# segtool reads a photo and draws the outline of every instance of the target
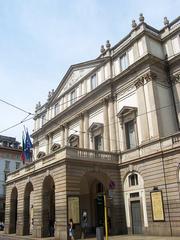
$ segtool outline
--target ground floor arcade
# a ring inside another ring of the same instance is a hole
[[[111,155],[105,154],[100,156],[95,153],[85,159],[85,155],[71,158],[63,158],[59,156],[60,161],[56,161],[59,155],[54,155],[54,158],[45,158],[11,174],[6,187],[7,194],[6,199],[5,232],[20,235],[31,235],[36,238],[53,236],[57,239],[67,240],[68,230],[68,219],[73,217],[77,239],[81,237],[85,213],[86,217],[86,233],[90,236],[94,234],[97,226],[104,226],[104,206],[99,196],[106,194],[107,199],[108,227],[111,235],[122,234],[167,235],[180,236],[180,205],[179,182],[179,163],[180,155],[179,150],[169,153],[163,154],[150,155],[143,159],[139,159],[122,164],[118,164],[118,155]],[[69,148],[70,152],[75,151],[73,148]]]

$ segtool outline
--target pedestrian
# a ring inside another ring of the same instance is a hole
[[[69,221],[69,227],[68,225],[69,229],[69,236],[70,240],[74,240],[74,226],[73,221],[71,218]]]
[[[88,219],[87,216],[87,212],[85,211],[83,212],[82,221],[82,238],[84,239],[87,235],[87,223]]]

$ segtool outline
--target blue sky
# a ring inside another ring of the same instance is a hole
[[[179,14],[180,4],[180,0],[153,0],[149,1],[135,0],[74,0],[4,0],[0,0],[0,99],[10,102],[28,111],[33,113],[37,102],[40,101],[43,103],[47,100],[48,91],[56,88],[70,65],[95,58],[100,54],[100,47],[108,38],[113,46],[116,43],[127,34],[131,29],[131,20],[135,18],[138,22],[139,13],[143,13],[147,23],[159,29],[163,28],[163,19],[166,15],[170,21],[176,18]],[[0,132],[9,127],[19,122],[28,115],[0,102]],[[23,128],[23,124],[0,134],[15,137],[20,141]],[[30,134],[33,128],[33,121],[29,121],[25,124],[29,129]]]

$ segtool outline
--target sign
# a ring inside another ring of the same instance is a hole
[[[79,197],[77,196],[69,196],[68,199],[68,222],[70,218],[71,219],[74,221],[72,222],[76,224],[80,223],[80,219],[79,206]]]
[[[152,209],[153,221],[163,221],[165,220],[164,215],[164,209],[163,205],[162,192],[160,191],[153,191],[155,192],[151,192],[151,201]]]

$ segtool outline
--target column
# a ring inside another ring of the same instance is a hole
[[[138,110],[138,116],[137,120],[139,124],[138,125],[139,130],[138,132],[139,138],[139,142],[141,143],[149,140],[149,128],[147,114],[147,110],[145,97],[144,88],[144,77],[142,77],[138,79],[138,80],[135,84],[137,91]]]
[[[147,112],[149,125],[150,139],[155,139],[159,138],[160,134],[159,130],[158,117],[157,108],[159,107],[157,103],[157,92],[155,78],[156,78],[155,74],[151,73],[147,73],[145,77],[146,81],[145,83],[147,86],[147,92],[145,95],[147,106]]]
[[[117,140],[116,136],[115,121],[114,106],[114,100],[115,99],[111,98],[109,100],[109,110],[108,108],[109,112],[109,128],[110,144],[110,150],[114,152],[117,151]]]
[[[83,128],[84,123],[83,114],[81,114],[80,117],[80,126],[79,141],[79,147],[82,148],[84,147],[84,126]]]
[[[104,125],[104,133],[103,137],[104,143],[104,151],[110,151],[110,147],[109,134],[109,128],[108,113],[108,103],[107,99],[104,99],[103,104],[103,109]]]
[[[89,134],[88,130],[89,126],[89,116],[87,110],[84,114],[84,148],[89,148]]]

